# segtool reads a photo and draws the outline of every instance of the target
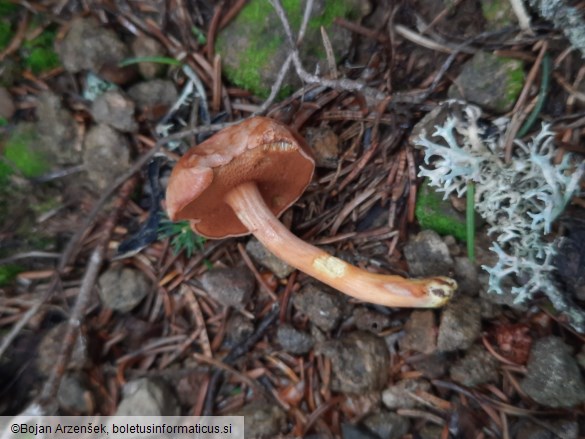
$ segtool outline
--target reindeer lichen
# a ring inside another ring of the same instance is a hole
[[[442,126],[437,126],[434,135],[429,139],[424,132],[414,143],[424,150],[426,167],[420,170],[419,176],[427,177],[431,186],[444,193],[445,198],[452,194],[464,196],[469,182],[476,183],[475,206],[477,211],[486,221],[489,226],[488,233],[496,237],[491,249],[498,255],[498,262],[493,267],[483,266],[489,274],[489,288],[491,292],[502,293],[504,278],[515,276],[518,286],[512,288],[516,303],[524,302],[538,292],[545,293],[557,310],[565,312],[575,327],[585,329],[585,313],[570,304],[553,279],[554,270],[553,260],[557,250],[557,241],[550,242],[544,237],[551,232],[551,225],[562,212],[579,187],[579,182],[585,170],[583,163],[577,167],[571,164],[571,157],[566,153],[560,163],[554,164],[554,135],[548,124],[543,124],[539,133],[527,142],[515,139],[511,163],[504,162],[504,133],[509,121],[503,118],[495,121],[489,128],[479,122],[482,110],[469,104],[464,111],[464,117],[449,117]]]

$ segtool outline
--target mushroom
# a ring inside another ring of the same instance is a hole
[[[294,267],[344,293],[363,301],[393,307],[438,307],[444,305],[453,294],[457,286],[455,281],[447,277],[436,277],[420,279],[409,279],[396,275],[375,274],[353,266],[298,238],[279,222],[278,217],[299,198],[313,176],[314,162],[304,140],[281,123],[265,117],[253,117],[239,124],[226,128],[199,145],[192,147],[178,162],[171,174],[166,195],[167,212],[172,220],[189,220],[193,230],[202,236],[213,239],[241,236],[251,233],[274,255]]]

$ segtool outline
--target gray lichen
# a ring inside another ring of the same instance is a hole
[[[530,6],[537,11],[539,15],[553,23],[554,27],[562,31],[569,40],[573,46],[581,51],[584,58],[585,56],[585,21],[582,12],[578,9],[568,5],[565,0],[529,0]]]
[[[585,170],[585,166],[572,166],[570,154],[566,154],[560,164],[554,164],[554,135],[548,124],[543,124],[540,132],[528,142],[514,141],[513,156],[509,165],[504,162],[504,133],[509,121],[503,118],[496,120],[489,130],[481,127],[478,122],[482,112],[478,107],[467,105],[464,111],[464,117],[449,117],[443,126],[437,126],[431,141],[424,132],[415,142],[425,152],[425,164],[433,166],[421,169],[419,176],[427,177],[431,185],[437,187],[447,197],[452,194],[464,196],[469,182],[476,182],[475,208],[486,221],[489,226],[488,233],[496,236],[491,249],[498,255],[498,261],[494,267],[483,266],[490,276],[489,287],[491,292],[501,294],[504,279],[514,275],[519,285],[511,289],[518,303],[524,302],[538,292],[546,294],[557,310],[565,312],[571,320],[573,326],[585,329],[585,312],[571,306],[553,279],[554,266],[553,259],[557,250],[557,242],[549,242],[543,237],[550,233],[552,224],[561,213],[579,187],[579,182]]]

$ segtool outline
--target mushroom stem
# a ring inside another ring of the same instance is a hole
[[[282,225],[265,203],[255,183],[251,182],[241,184],[229,192],[225,197],[225,201],[234,211],[239,219],[258,240],[271,252],[283,261],[328,285],[346,294],[363,301],[393,307],[415,307],[420,308],[439,307],[445,304],[453,294],[457,286],[455,281],[447,277],[438,277],[419,279],[409,279],[396,275],[384,275],[371,273],[353,266],[298,238]]]

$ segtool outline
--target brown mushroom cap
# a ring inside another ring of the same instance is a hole
[[[178,162],[171,174],[166,194],[167,211],[172,220],[190,220],[194,232],[209,238],[220,238],[245,235],[251,232],[240,222],[230,206],[224,202],[224,197],[230,190],[243,183],[255,182],[267,205],[277,217],[298,199],[312,178],[315,165],[304,140],[277,121],[264,117],[254,117],[239,124],[226,128],[199,145],[192,147]]]

